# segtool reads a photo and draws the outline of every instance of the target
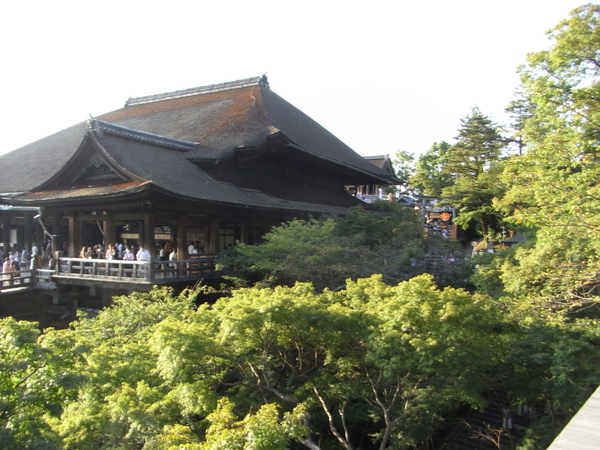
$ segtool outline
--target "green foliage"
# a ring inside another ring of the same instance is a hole
[[[512,124],[510,126],[513,132],[512,138],[509,141],[517,144],[518,154],[522,155],[525,146],[524,139],[524,130],[528,119],[529,119],[535,114],[535,105],[521,89],[514,95],[516,96],[515,100],[511,101],[506,109],[513,120]]]
[[[73,361],[77,354],[77,350],[72,339],[59,331],[49,330],[41,337],[36,323],[5,318],[0,320],[0,446],[7,449],[36,448],[53,448],[57,441],[47,422],[60,415],[65,402],[72,398],[77,384],[77,374],[72,371]]]
[[[513,405],[520,404],[528,405],[543,413],[542,417],[534,422],[526,431],[526,435],[520,448],[546,448],[598,386],[597,366],[600,361],[599,343],[600,324],[596,321],[584,320],[562,323],[556,321],[556,317],[551,315],[540,316],[535,314],[536,308],[525,314],[521,305],[516,305],[521,321],[514,331],[512,343],[506,347],[507,352],[501,365],[497,369],[497,382],[508,395]]]
[[[367,212],[361,207],[350,208],[346,217],[336,220],[332,218],[290,221],[274,228],[264,238],[262,244],[252,245],[238,244],[220,259],[222,266],[238,268],[231,275],[248,280],[254,278],[274,280],[278,283],[291,285],[296,281],[309,281],[320,289],[325,287],[336,288],[343,286],[347,278],[367,277],[375,273],[382,273],[390,283],[405,279],[418,272],[411,263],[422,255],[422,238],[417,218],[411,210],[389,202],[380,202],[381,213]]]
[[[146,443],[156,441],[164,428],[177,423],[186,408],[178,403],[179,398],[157,373],[157,358],[149,342],[153,327],[167,318],[184,318],[193,311],[195,291],[185,291],[177,297],[170,288],[157,288],[149,293],[137,292],[130,295],[115,298],[112,306],[103,310],[95,319],[81,318],[69,333],[78,346],[80,356],[73,370],[80,379],[77,398],[66,403],[60,419],[53,421],[53,428],[62,441],[62,448],[138,448]]]
[[[493,207],[493,199],[502,195],[504,187],[498,183],[499,164],[506,141],[501,135],[497,126],[475,107],[470,116],[461,120],[462,124],[456,144],[449,149],[444,158],[443,172],[450,174],[455,182],[442,190],[441,196],[458,210],[458,217],[453,221],[465,229],[475,223],[479,233],[485,238],[493,240],[500,234],[502,217],[498,210]]]
[[[569,17],[548,33],[554,44],[549,50],[534,53],[528,56],[529,65],[521,68],[524,95],[532,106],[523,121],[521,134],[526,145],[523,155],[512,158],[505,163],[503,178],[509,190],[495,204],[513,223],[537,229],[535,245],[524,248],[515,254],[513,261],[506,265],[502,277],[508,285],[509,292],[519,295],[533,292],[554,308],[564,305],[576,310],[598,302],[600,286],[597,275],[600,271],[600,216],[598,212],[598,201],[600,197],[600,160],[597,138],[600,127],[600,85],[597,78],[600,74],[597,57],[600,46],[600,6],[588,4],[574,10]]]
[[[319,293],[312,285],[299,283],[291,287],[239,289],[210,307],[186,308],[188,296],[176,297],[164,290],[124,297],[94,319],[83,319],[63,334],[88,345],[77,347],[80,356],[69,370],[80,380],[76,390],[45,427],[62,448],[132,448],[186,445],[195,448],[287,448],[291,439],[316,448],[311,436],[324,426],[330,430],[330,439],[346,446],[365,437],[350,430],[373,430],[385,448],[389,442],[415,443],[434,432],[437,421],[453,401],[477,401],[479,392],[467,373],[476,373],[482,360],[472,357],[474,351],[493,355],[497,340],[481,340],[475,349],[472,334],[481,333],[498,319],[490,305],[454,289],[437,290],[429,277],[417,278],[394,287],[384,284],[379,276],[348,283],[345,291]],[[7,322],[5,328],[20,338],[18,346],[31,359],[38,334],[32,326],[14,330],[15,322]],[[138,304],[144,304],[144,311],[131,314]],[[415,427],[416,423],[427,423],[427,427]]]
[[[219,450],[223,449],[240,450],[284,450],[288,448],[290,438],[287,433],[288,428],[284,422],[280,420],[277,405],[273,404],[262,405],[256,413],[247,415],[242,421],[236,421],[233,404],[229,399],[224,399],[219,402],[215,411],[209,415],[207,419],[211,424],[207,430],[205,442],[199,448],[203,450]]]
[[[312,281],[319,286],[342,285],[346,276],[362,269],[359,262],[362,258],[358,249],[352,247],[348,239],[334,237],[335,221],[330,218],[322,221],[312,219],[307,221],[295,220],[280,225],[264,236],[264,243],[257,245],[249,245],[238,243],[232,251],[226,253],[220,261],[225,267],[236,267],[242,270],[241,274],[234,271],[233,275],[251,278],[252,273],[261,278],[265,277],[277,279],[280,283],[291,284],[295,281]],[[250,271],[250,276],[243,272]]]
[[[460,290],[437,290],[429,276],[423,276],[393,287],[385,284],[377,277],[348,282],[346,290],[335,293],[326,291],[320,294],[307,284],[269,289],[252,288],[234,291],[231,298],[218,301],[212,309],[220,317],[215,340],[219,342],[221,356],[231,378],[239,381],[236,391],[243,386],[243,403],[258,393],[257,401],[283,401],[283,405],[301,402],[311,406],[314,415],[320,413],[330,418],[330,430],[341,445],[348,445],[352,440],[348,430],[364,428],[367,416],[356,417],[356,405],[361,404],[376,420],[381,432],[377,434],[381,440],[415,443],[432,433],[436,424],[436,410],[439,418],[452,401],[479,402],[480,370],[495,360],[494,356],[500,341],[489,332],[499,318],[492,304]],[[414,428],[416,423],[424,424],[427,415],[429,427]],[[247,392],[248,386],[259,392]]]
[[[93,319],[82,319],[69,330],[39,334],[34,325],[7,319],[2,322],[2,353],[3,445],[8,448],[236,448],[289,448],[294,441],[310,448],[354,447],[370,435],[381,448],[407,448],[433,439],[448,415],[466,403],[478,408],[488,402],[490,389],[501,389],[512,403],[523,402],[548,404],[557,431],[595,382],[595,370],[600,358],[600,330],[596,321],[554,323],[552,315],[540,316],[534,306],[517,301],[498,303],[487,297],[453,288],[439,289],[428,274],[392,286],[383,282],[381,275],[347,282],[344,290],[321,292],[307,282],[288,287],[236,289],[213,304],[190,309],[191,292],[176,297],[167,289],[125,297]],[[314,442],[318,432],[324,447]],[[133,314],[140,303],[145,307]]]
[[[451,145],[443,141],[438,143],[434,143],[431,148],[421,155],[419,157],[416,163],[415,172],[409,177],[409,185],[423,195],[432,196],[440,196],[443,189],[452,185],[454,180],[453,176],[449,173],[443,171],[447,155],[451,149]]]
[[[392,161],[396,177],[403,181],[406,185],[414,169],[413,167],[414,163],[414,155],[409,152],[405,150],[399,150]]]
[[[353,244],[363,247],[367,247],[371,250],[378,246],[387,245],[398,247],[408,247],[411,241],[418,241],[420,236],[417,218],[412,210],[389,202],[379,202],[375,204],[386,214],[375,214],[366,212],[362,207],[350,208],[346,216],[336,222],[334,231],[335,235],[352,239]]]

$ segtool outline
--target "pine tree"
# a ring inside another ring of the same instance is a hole
[[[461,120],[462,125],[457,136],[457,143],[451,147],[445,156],[443,171],[455,180],[454,184],[443,189],[442,196],[457,209],[459,214],[455,222],[465,229],[474,224],[478,232],[485,238],[494,240],[500,231],[502,218],[499,212],[493,208],[492,203],[494,198],[501,195],[503,189],[498,180],[499,165],[506,142],[497,126],[475,106],[472,111],[471,115]]]

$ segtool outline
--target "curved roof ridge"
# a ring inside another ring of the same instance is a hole
[[[125,107],[166,100],[174,99],[215,92],[252,86],[258,85],[261,86],[270,87],[265,74],[261,76],[255,77],[203,86],[170,92],[140,97],[130,98],[125,102]]]
[[[96,119],[89,119],[88,124],[89,130],[97,130],[101,135],[104,133],[119,136],[144,142],[179,151],[190,151],[198,144],[195,142],[191,142],[173,138],[153,133],[143,131],[104,121]]]

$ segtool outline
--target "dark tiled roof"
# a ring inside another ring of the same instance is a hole
[[[19,201],[29,203],[33,205],[42,201],[55,200],[72,200],[88,197],[94,197],[101,196],[105,199],[112,196],[118,196],[121,194],[128,194],[148,188],[150,183],[146,181],[130,181],[128,182],[107,185],[105,184],[94,186],[96,185],[81,186],[70,188],[66,186],[61,189],[44,190],[29,192],[19,196]]]
[[[393,166],[391,160],[388,155],[383,155],[379,156],[365,156],[364,158],[372,164],[381,169],[389,173],[394,173]]]
[[[0,194],[28,191],[38,186],[61,169],[71,157],[81,142],[87,125],[83,123],[71,127],[4,155],[0,156],[0,165],[3,175],[0,179]]]
[[[260,151],[266,140],[275,135],[283,136],[295,147],[313,158],[324,160],[343,168],[349,176],[381,181],[389,178],[389,173],[371,164],[310,118],[270,90],[264,76],[240,81],[145,97],[130,99],[124,108],[99,116],[95,124],[98,141],[118,165],[160,188],[186,197],[244,204],[258,204],[262,202],[271,206],[293,209],[303,204],[292,199],[284,199],[218,182],[189,161],[197,160],[224,160],[243,147],[245,152]],[[4,169],[5,177],[0,180],[0,193],[12,193],[29,191],[55,177],[76,152],[88,131],[88,122],[83,122],[0,157],[0,166]],[[323,199],[322,203],[340,205],[339,194],[316,188],[313,197]]]
[[[189,201],[207,201],[214,204],[317,213],[343,214],[347,208],[359,204],[358,200],[345,193],[305,184],[297,186],[283,182],[277,186],[277,196],[254,189],[245,189],[233,184],[216,180],[185,157],[194,144],[134,130],[94,120],[90,125],[79,152],[91,146],[122,173],[135,178],[131,181],[116,181],[109,183],[93,183],[69,181],[60,174],[67,174],[81,161],[78,155],[51,179],[34,191],[19,195],[12,200],[23,204],[36,204],[49,201],[74,201],[93,198],[109,199],[150,189],[159,190]],[[297,194],[291,196],[290,191]]]

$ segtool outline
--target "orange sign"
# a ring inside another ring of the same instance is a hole
[[[449,212],[442,212],[440,215],[441,220],[444,221],[449,221],[451,218],[451,216]]]

